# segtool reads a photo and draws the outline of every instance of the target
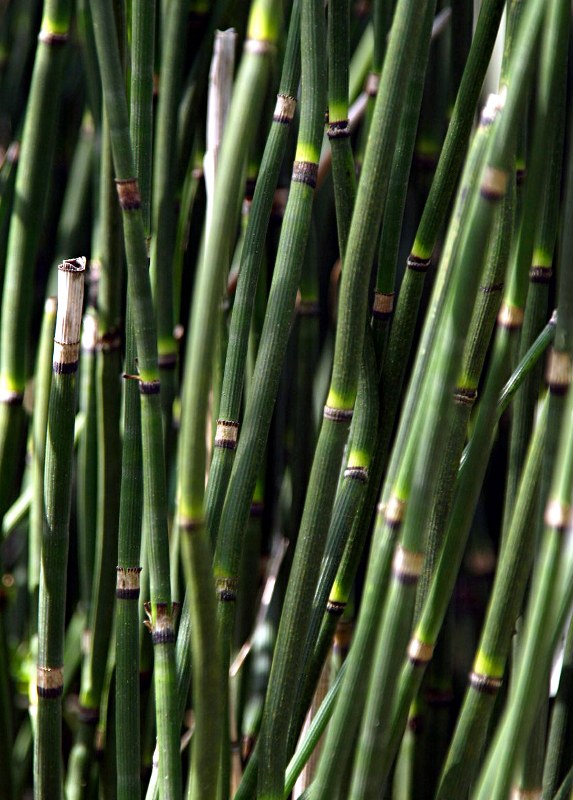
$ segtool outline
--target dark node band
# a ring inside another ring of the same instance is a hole
[[[239,423],[233,420],[218,419],[217,424],[216,433],[213,446],[225,449],[235,450],[237,446]]]
[[[122,209],[127,211],[136,210],[141,207],[141,198],[138,185],[138,181],[135,177],[130,179],[117,179],[115,180],[119,201]]]
[[[218,600],[222,602],[236,602],[238,582],[237,578],[218,578],[215,582],[216,592]]]
[[[408,718],[408,729],[415,735],[419,735],[423,733],[425,726],[425,721],[423,715],[416,715]]]
[[[0,391],[0,403],[10,406],[18,406],[22,405],[24,396],[23,392],[8,390]]]
[[[277,100],[273,115],[273,121],[280,124],[289,125],[293,119],[297,103],[296,98],[288,95],[278,94],[277,96]]]
[[[425,273],[428,269],[431,263],[431,257],[426,259],[420,258],[411,254],[407,257],[407,268],[413,271],[418,272]]]
[[[531,283],[542,284],[548,284],[551,280],[553,273],[552,267],[531,266],[529,273],[529,278]]]
[[[140,588],[116,588],[116,598],[122,600],[138,600],[140,593]]]
[[[372,316],[379,320],[386,320],[392,317],[394,305],[394,292],[387,293],[376,290],[375,292],[372,310]]]
[[[336,422],[348,422],[352,419],[353,413],[353,409],[340,409],[325,405],[323,413],[324,418]]]
[[[253,518],[258,518],[262,517],[264,510],[264,503],[260,501],[255,501],[251,503],[250,510],[250,516]]]
[[[169,353],[167,354],[162,354],[158,356],[158,368],[166,370],[171,370],[175,368],[178,362],[178,353]]]
[[[368,469],[365,467],[355,466],[353,467],[348,467],[344,472],[344,478],[348,478],[350,479],[357,480],[363,483],[368,483]]]
[[[53,373],[61,375],[73,374],[73,373],[77,372],[79,361],[67,362],[55,362],[54,360],[53,365]]]
[[[342,601],[336,601],[328,600],[326,606],[326,612],[334,616],[341,616],[344,611],[346,606],[346,602]]]
[[[425,694],[426,703],[433,707],[446,707],[452,704],[454,695],[451,689],[445,689],[441,690],[437,688],[427,688]]]
[[[524,183],[527,176],[527,170],[525,167],[521,168],[516,169],[516,186],[520,186]]]
[[[479,291],[483,294],[491,294],[500,292],[504,286],[503,282],[498,283],[486,285],[479,286]]]
[[[473,406],[477,397],[477,390],[469,388],[463,387],[457,387],[454,392],[454,401],[460,405]]]
[[[320,312],[320,305],[317,301],[311,300],[301,300],[297,305],[296,311],[299,316],[311,317],[315,317],[319,316]]]
[[[99,338],[98,343],[98,347],[105,352],[117,352],[121,347],[122,341],[120,332],[117,330],[110,331]]]
[[[159,630],[153,630],[152,635],[152,644],[155,645],[169,644],[174,643],[176,638],[175,633],[172,627],[170,628],[165,627]]]
[[[470,686],[476,691],[483,694],[495,695],[501,686],[503,680],[491,676],[480,674],[473,672],[470,675]]]
[[[98,708],[89,708],[84,706],[80,704],[78,708],[78,721],[90,725],[96,725],[98,722],[100,717]]]
[[[156,379],[151,381],[147,381],[139,380],[139,390],[140,394],[145,395],[154,395],[160,393],[160,381]]]
[[[313,189],[316,187],[318,172],[318,166],[315,162],[299,161],[295,161],[293,165],[292,178],[293,182],[303,183]]]
[[[350,130],[348,120],[340,120],[342,121],[330,122],[328,124],[327,135],[330,140],[335,139],[342,139],[350,137]]]
[[[38,697],[45,699],[55,699],[61,696],[63,692],[63,685],[58,687],[49,687],[47,688],[38,686],[37,691]]]
[[[38,41],[49,46],[62,45],[66,44],[69,38],[67,33],[58,33],[47,31],[40,31],[38,37]]]

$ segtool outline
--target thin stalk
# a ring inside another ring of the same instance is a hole
[[[139,617],[141,530],[143,498],[140,401],[135,381],[125,380],[123,395],[123,434],[116,588],[116,694],[115,700],[117,755],[117,800],[128,800],[141,795],[140,698]],[[153,71],[154,31],[155,21],[154,4],[135,2],[132,9],[132,71],[130,121],[130,133],[133,144],[135,172],[141,179],[142,212],[144,231],[150,232],[150,209]],[[125,374],[134,374],[137,369],[137,353],[132,303],[128,295],[126,314]]]
[[[216,792],[219,755],[218,742],[226,750],[223,721],[222,687],[217,644],[213,637],[216,613],[215,596],[212,589],[211,550],[203,519],[205,459],[205,424],[214,340],[211,334],[211,321],[216,317],[223,279],[229,264],[231,243],[230,236],[248,149],[256,128],[269,75],[270,61],[277,35],[278,6],[275,0],[259,0],[252,6],[245,49],[228,117],[226,135],[222,144],[216,182],[213,216],[196,280],[191,317],[191,329],[188,341],[179,446],[179,493],[177,519],[182,543],[187,583],[191,593],[193,662],[194,666],[194,708],[197,724],[194,736],[190,796],[208,798]],[[221,777],[223,797],[229,792],[225,770]],[[223,765],[226,771],[227,759],[223,756]]]
[[[156,693],[157,721],[162,797],[179,797],[181,784],[178,729],[175,710],[174,675],[174,633],[170,584],[164,456],[157,359],[156,333],[147,265],[147,254],[140,196],[134,170],[129,132],[127,107],[118,48],[110,45],[118,40],[110,2],[93,2],[92,9],[95,37],[104,94],[104,102],[109,122],[116,181],[123,222],[128,271],[128,296],[132,306],[138,361],[141,416],[145,512],[149,531],[150,590],[151,594],[150,622],[155,656],[154,680]]]
[[[387,159],[396,139],[397,131],[390,121],[398,111],[400,98],[396,87],[409,79],[413,59],[400,57],[406,41],[418,42],[421,36],[423,15],[406,3],[398,3],[388,47],[388,54],[375,107],[370,137],[348,237],[341,283],[333,371],[311,474],[301,526],[276,646],[261,733],[259,791],[263,797],[279,797],[283,779],[289,718],[288,705],[301,666],[295,655],[298,643],[306,634],[310,612],[310,598],[314,592],[336,489],[336,480],[348,423],[356,399],[359,357],[363,343],[370,266],[374,252],[388,174]],[[350,456],[353,467],[364,467],[364,454],[352,450]],[[382,185],[382,204],[379,198]]]
[[[55,297],[46,300],[42,322],[35,377],[32,465],[32,481],[33,495],[30,510],[30,528],[28,562],[28,587],[30,602],[31,635],[37,633],[37,611],[40,570],[40,556],[43,525],[44,471],[49,398],[52,373],[51,366],[51,357],[56,319],[57,302]]]
[[[215,441],[205,502],[206,523],[213,542],[216,538],[235,453],[236,441],[232,434],[239,422],[250,324],[264,248],[264,243],[281,164],[285,154],[291,123],[294,117],[300,73],[300,0],[294,0],[281,78],[274,115],[258,175],[242,251],[238,282],[234,300],[229,332],[229,339],[219,407],[219,423],[221,427]]]
[[[104,114],[99,207],[99,240],[96,245],[100,270],[98,300],[98,335],[96,359],[96,384],[94,388],[97,400],[97,524],[95,548],[90,564],[94,572],[89,617],[89,645],[83,664],[79,703],[79,726],[77,736],[78,746],[72,749],[66,783],[67,800],[83,796],[83,788],[87,785],[93,756],[94,732],[99,719],[114,608],[114,567],[117,563],[117,536],[119,516],[119,488],[121,479],[120,400],[121,342],[119,331],[121,272],[119,268],[122,254],[119,224],[119,217],[112,177],[113,172],[109,132]]]
[[[162,22],[162,33],[160,87],[154,141],[153,164],[151,265],[151,276],[157,322],[158,348],[158,360],[162,390],[161,395],[167,463],[172,445],[172,408],[176,390],[176,370],[178,359],[178,346],[174,336],[173,279],[174,254],[176,235],[176,168],[177,154],[173,144],[177,137],[177,115],[186,40],[186,22],[188,14],[188,4],[183,0],[173,0],[166,6]],[[151,28],[154,10],[153,5],[146,11],[151,19],[147,23]],[[150,83],[146,80],[146,104],[152,99],[147,96]],[[152,114],[152,107],[145,106],[147,113]],[[140,163],[145,170],[148,164]]]
[[[133,155],[140,188],[144,229],[149,237],[151,226],[151,205],[153,106],[153,74],[155,47],[155,0],[133,0],[131,11],[131,73],[130,96],[130,128],[133,150]]]
[[[54,340],[53,363],[53,375],[51,384],[45,466],[45,498],[39,600],[37,683],[38,704],[34,756],[34,777],[35,793],[38,798],[60,797],[62,793],[62,708],[67,559],[71,497],[71,483],[77,366],[79,357],[85,259],[77,259],[61,263],[58,287],[58,308]]]
[[[337,706],[332,724],[329,729],[315,784],[315,791],[328,798],[333,790],[337,767],[344,771],[344,765],[350,757],[352,742],[359,723],[365,696],[367,677],[370,668],[376,627],[388,583],[393,550],[400,527],[402,506],[393,502],[388,506],[384,499],[378,506],[369,565],[364,588],[362,607],[349,660],[345,689]],[[455,237],[462,215],[467,214],[467,198],[472,196],[473,176],[482,159],[492,117],[492,109],[488,109],[484,122],[478,130],[462,183],[448,237],[442,266],[435,286],[431,309],[426,324],[415,370],[393,452],[402,455],[407,430],[414,438],[420,434],[420,419],[415,418],[413,410],[424,374],[424,354],[434,336],[448,278]],[[331,603],[346,602],[357,566],[362,544],[369,521],[369,514],[367,519],[354,528],[329,599]],[[380,421],[381,425],[374,462],[378,475],[377,483],[381,479],[393,423],[383,414]],[[332,622],[326,617],[322,627],[326,631],[331,627]],[[391,479],[396,469],[391,463],[386,482]]]
[[[541,56],[539,84],[536,105],[537,113],[530,166],[527,174],[517,259],[530,264],[530,283],[519,352],[520,359],[539,332],[546,316],[549,285],[557,228],[557,207],[559,191],[559,175],[561,171],[565,114],[565,80],[569,35],[569,31],[563,16],[554,29],[547,22]],[[539,391],[540,370],[535,370],[516,397],[513,411],[509,455],[508,477],[505,496],[504,530],[511,519],[513,503]],[[534,192],[527,190],[531,186],[536,187]]]

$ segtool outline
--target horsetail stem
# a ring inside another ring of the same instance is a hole
[[[246,359],[248,337],[264,242],[280,168],[296,106],[296,97],[300,75],[300,0],[294,0],[282,73],[273,119],[255,188],[241,259],[240,276],[235,295],[230,325],[228,346],[219,407],[219,420],[205,501],[206,521],[212,540],[216,538],[237,442],[239,418]]]
[[[71,480],[76,384],[76,374],[79,357],[85,263],[85,257],[63,262],[59,268],[58,293],[58,307],[54,339],[53,362],[53,374],[51,383],[45,465],[45,498],[39,597],[38,654],[36,683],[38,700],[34,761],[35,786],[38,797],[60,797],[62,792],[62,707],[66,582],[70,509],[71,503]]]
[[[129,132],[127,108],[118,49],[108,45],[117,40],[111,5],[106,2],[92,3],[93,23],[103,88],[105,106],[109,122],[117,189],[122,215],[128,270],[128,294],[133,316],[138,359],[143,461],[145,509],[149,531],[150,588],[151,592],[150,623],[155,656],[154,678],[156,693],[158,734],[162,797],[179,796],[181,779],[174,691],[174,629],[169,575],[166,506],[165,474],[155,326],[147,264],[147,255],[138,184],[135,177]]]

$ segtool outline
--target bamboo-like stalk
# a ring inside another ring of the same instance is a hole
[[[161,394],[167,462],[172,444],[172,433],[171,426],[173,401],[176,393],[176,369],[178,361],[178,346],[174,336],[175,323],[173,301],[173,267],[176,232],[176,186],[175,173],[177,154],[173,144],[177,136],[177,114],[186,40],[185,25],[188,13],[188,4],[182,0],[174,0],[165,7],[162,23],[160,86],[154,139],[153,161],[151,264],[151,274],[157,325],[159,370],[162,389]],[[148,114],[152,114],[151,98],[146,95],[142,100],[142,108]],[[146,10],[147,25],[153,25],[153,7]],[[146,92],[149,92],[149,81],[145,80]],[[141,163],[145,170],[149,165]]]
[[[72,749],[66,784],[66,795],[70,798],[81,797],[91,769],[94,730],[99,718],[110,639],[114,602],[114,567],[117,563],[117,542],[119,515],[119,490],[121,476],[120,401],[121,341],[119,330],[121,275],[120,265],[122,253],[119,225],[119,216],[113,183],[113,168],[107,121],[104,113],[99,206],[99,230],[96,251],[100,267],[98,299],[98,331],[96,367],[97,427],[97,487],[98,491],[96,545],[90,565],[94,572],[89,617],[89,644],[83,663],[79,703],[78,747]]]
[[[393,549],[401,524],[401,505],[387,507],[383,492],[383,499],[378,507],[369,567],[366,578],[362,608],[355,633],[346,683],[352,689],[345,689],[338,704],[323,753],[315,788],[328,797],[335,780],[335,764],[341,767],[350,754],[346,743],[355,733],[364,701],[367,676],[374,645],[375,625],[379,616],[388,583]],[[455,238],[458,228],[467,215],[468,198],[472,196],[474,176],[483,157],[489,126],[484,124],[478,130],[468,161],[445,247],[442,266],[439,272],[426,325],[419,350],[420,354],[427,352],[434,337],[450,269]],[[369,521],[369,517],[353,530],[329,599],[334,604],[347,601]],[[425,371],[423,356],[419,355],[403,412],[393,451],[400,458],[404,450],[407,430],[415,438],[419,431],[412,431],[413,412]],[[373,468],[380,470],[376,485],[380,479],[392,423],[383,414]],[[391,461],[385,483],[390,482],[397,469]],[[323,624],[324,636],[333,623],[326,618]]]
[[[156,693],[160,780],[162,797],[178,797],[180,793],[181,769],[178,747],[179,733],[175,708],[174,677],[174,626],[169,574],[165,473],[155,325],[148,272],[144,225],[140,207],[141,200],[134,169],[128,123],[128,116],[119,53],[110,43],[117,41],[111,6],[108,2],[92,3],[93,22],[104,96],[104,101],[109,123],[116,182],[122,214],[128,271],[128,292],[135,332],[139,373],[137,377],[140,394],[145,510],[149,532],[150,587],[151,591],[150,624],[155,657],[154,681]]]
[[[211,321],[216,316],[223,278],[230,256],[232,219],[238,211],[237,204],[247,151],[262,109],[262,101],[267,83],[271,56],[278,32],[276,19],[278,8],[275,0],[258,0],[251,9],[245,50],[227,122],[227,132],[222,144],[216,182],[213,216],[195,285],[185,372],[179,452],[179,489],[177,519],[182,542],[187,583],[192,595],[191,609],[193,614],[192,638],[194,670],[194,707],[197,723],[194,737],[190,796],[208,798],[216,791],[219,753],[217,743],[227,750],[222,702],[222,686],[217,645],[212,633],[215,622],[215,597],[212,591],[210,547],[203,519],[205,459],[205,442],[204,429],[214,341],[210,328]],[[221,790],[223,798],[228,793],[227,760],[224,754],[222,762]]]
[[[350,228],[341,285],[333,371],[321,429],[313,463],[299,537],[279,631],[261,736],[261,763],[259,775],[259,790],[264,796],[275,797],[283,780],[285,735],[289,721],[286,709],[299,667],[294,656],[296,641],[305,636],[310,612],[309,595],[314,592],[318,571],[318,559],[323,549],[336,488],[336,476],[346,433],[345,425],[350,417],[356,396],[358,373],[357,357],[363,341],[369,269],[376,241],[372,233],[379,228],[381,203],[374,203],[374,193],[386,188],[389,175],[385,161],[395,141],[398,130],[388,122],[397,113],[399,98],[396,87],[409,77],[413,60],[398,57],[406,40],[419,41],[423,16],[405,4],[398,4],[388,47],[388,54],[374,112],[370,137]],[[363,467],[362,454],[352,453],[352,467]],[[281,756],[283,764],[279,771]]]
[[[116,674],[115,723],[117,747],[117,800],[123,800],[140,795],[141,766],[140,743],[140,704],[139,617],[141,530],[143,497],[142,466],[141,415],[138,391],[134,381],[126,380],[124,384],[122,468],[120,496],[116,596]],[[155,21],[154,4],[134,2],[132,28],[132,74],[130,116],[130,133],[133,144],[135,173],[140,178],[143,225],[146,232],[150,232],[153,93],[153,58],[155,35]],[[137,353],[132,304],[128,295],[126,317],[125,374],[134,374],[137,369]]]
[[[44,517],[44,476],[46,437],[48,418],[48,410],[52,372],[51,358],[56,320],[57,302],[56,298],[50,297],[45,302],[35,376],[32,464],[32,479],[33,495],[30,510],[30,527],[28,563],[28,584],[31,619],[31,634],[37,634],[37,616],[41,545]]]
[[[229,333],[229,342],[220,399],[219,416],[222,423],[220,435],[216,437],[205,501],[206,523],[212,539],[216,538],[235,452],[230,440],[233,430],[239,422],[249,332],[265,237],[282,160],[285,152],[290,127],[296,108],[296,98],[300,76],[300,0],[294,0],[276,108],[259,171],[242,252],[239,279],[235,295]],[[223,436],[225,430],[229,435]]]
[[[465,269],[454,272],[446,312],[442,323],[448,332],[432,357],[431,364],[436,373],[429,372],[418,413],[425,415],[420,438],[414,446],[410,438],[406,449],[415,446],[417,450],[416,467],[412,473],[407,456],[400,467],[393,485],[391,502],[398,504],[406,511],[399,545],[394,556],[392,580],[379,630],[367,706],[360,739],[351,792],[353,798],[372,796],[379,791],[382,779],[382,764],[374,755],[385,737],[391,714],[391,702],[396,684],[398,666],[405,652],[413,607],[414,591],[423,563],[424,542],[421,533],[426,513],[434,498],[433,457],[443,444],[445,421],[448,415],[448,394],[460,365],[461,349],[469,321],[467,317],[477,289],[481,269],[483,241],[489,238],[495,203],[505,195],[511,154],[511,133],[523,96],[523,82],[509,94],[505,110],[495,131],[487,166],[483,175],[479,194],[473,202],[467,230],[463,235],[456,260]],[[517,81],[528,76],[528,58],[541,20],[536,16],[525,29],[526,33],[517,44],[513,65]]]
[[[62,792],[62,708],[64,639],[68,542],[71,498],[71,479],[76,383],[75,375],[79,356],[85,258],[62,262],[58,290],[58,307],[54,340],[53,375],[51,384],[45,466],[45,510],[39,600],[37,683],[38,704],[34,759],[35,792],[38,798],[60,797]]]

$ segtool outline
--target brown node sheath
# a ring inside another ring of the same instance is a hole
[[[400,583],[404,585],[411,585],[417,583],[422,570],[424,559],[424,554],[422,553],[406,549],[402,545],[398,545],[395,551],[392,566],[392,572],[395,579]]]
[[[385,293],[375,290],[372,312],[372,316],[380,320],[387,320],[392,316],[394,305],[394,293]]]
[[[485,174],[480,189],[480,193],[483,198],[489,201],[494,202],[498,201],[505,195],[508,181],[508,171],[489,166],[485,169]]]
[[[90,725],[96,725],[99,721],[100,716],[98,708],[93,708],[84,706],[79,703],[78,710],[78,721],[85,724]]]
[[[158,355],[158,365],[159,369],[168,370],[172,370],[177,366],[178,360],[178,353],[167,353]]]
[[[193,518],[180,514],[177,519],[177,523],[180,528],[184,532],[189,533],[193,533],[200,529],[203,523],[202,518]]]
[[[120,329],[115,328],[102,335],[99,339],[97,345],[100,350],[104,352],[116,352],[121,349],[122,339]]]
[[[289,125],[294,117],[297,103],[296,98],[288,95],[278,94],[273,116],[273,121],[280,124]]]
[[[523,309],[516,306],[512,306],[506,303],[503,303],[500,309],[497,319],[497,324],[502,327],[508,330],[512,330],[519,329],[523,323],[524,314]]]
[[[516,169],[516,186],[520,186],[524,184],[527,176],[527,169],[525,167]]]
[[[151,381],[144,381],[139,378],[139,390],[140,394],[145,395],[154,395],[160,393],[160,382],[157,378]]]
[[[306,300],[297,298],[296,311],[299,316],[310,317],[315,317],[319,316],[320,312],[320,304],[315,300]]]
[[[5,389],[0,389],[0,404],[11,406],[17,406],[22,405],[24,396],[24,392],[3,388]]]
[[[379,88],[380,80],[380,75],[375,72],[370,72],[367,77],[365,88],[366,94],[370,97],[376,97]]]
[[[544,522],[547,526],[555,529],[560,533],[565,533],[571,523],[571,508],[568,504],[564,503],[557,499],[552,499],[547,504],[544,515]]]
[[[539,266],[532,265],[529,272],[529,279],[531,283],[541,284],[545,284],[549,283],[553,275],[553,271],[551,267]]]
[[[238,584],[238,579],[231,577],[220,577],[215,580],[216,592],[218,600],[222,602],[235,602],[236,600]]]
[[[292,179],[293,182],[303,183],[313,189],[316,187],[318,172],[318,166],[315,162],[301,161],[297,161],[293,162]]]
[[[43,667],[38,665],[36,678],[37,686],[37,691],[38,697],[45,699],[55,699],[62,695],[63,690],[64,676],[63,667]]]
[[[237,446],[238,433],[239,429],[239,423],[233,420],[218,419],[217,424],[216,433],[213,446],[225,449],[235,450]]]
[[[385,522],[390,528],[396,528],[400,526],[403,520],[406,508],[406,502],[401,500],[393,495],[390,499],[383,511]]]
[[[431,257],[426,259],[418,257],[412,254],[410,254],[407,259],[407,268],[413,271],[418,272],[425,273],[428,269],[431,263]]]
[[[115,179],[116,188],[120,205],[123,210],[127,211],[138,210],[141,206],[141,198],[139,190],[137,178],[129,178],[127,179]]]
[[[551,392],[556,395],[566,395],[571,381],[571,360],[568,352],[556,351],[552,348],[549,354],[546,375],[546,382]]]
[[[175,642],[175,634],[173,626],[173,618],[167,603],[156,603],[156,613],[155,622],[152,620],[151,603],[145,603],[145,610],[149,618],[145,625],[151,632],[153,645],[167,644]]]
[[[352,419],[353,413],[353,409],[341,409],[325,405],[324,407],[323,414],[324,418],[330,420],[334,422],[348,422]]]
[[[498,283],[486,285],[479,286],[479,291],[483,294],[491,294],[499,292],[503,289],[504,285],[503,281]]]
[[[464,387],[457,387],[454,392],[454,402],[459,405],[473,406],[477,397],[477,390],[472,388]]]
[[[59,33],[48,31],[41,30],[38,36],[38,41],[49,46],[65,45],[69,38],[67,33]]]
[[[511,791],[510,800],[541,800],[542,796],[542,788],[538,787],[527,789],[518,786],[514,786]]]
[[[272,42],[266,39],[258,39],[250,38],[245,40],[243,48],[244,52],[256,55],[266,55],[274,53],[276,48]]]
[[[409,661],[415,666],[422,666],[428,663],[433,658],[434,646],[430,644],[424,643],[415,637],[410,640],[407,653]]]
[[[493,695],[497,693],[502,684],[502,679],[500,678],[478,673],[472,671],[470,675],[470,684],[473,689],[479,693]]]
[[[348,138],[350,134],[349,122],[348,119],[342,120],[328,123],[327,135],[329,140],[336,139],[341,139]]]
[[[354,466],[352,467],[347,467],[344,472],[344,478],[348,478],[352,479],[357,480],[363,483],[368,483],[368,470],[366,467]]]
[[[264,510],[264,503],[260,501],[252,501],[250,508],[250,514],[251,518],[258,518],[262,517]]]
[[[328,599],[326,606],[326,612],[334,616],[341,616],[343,613],[347,604],[345,601],[335,601]]]
[[[116,566],[116,598],[124,600],[135,600],[139,598],[140,590],[140,575],[142,567],[125,567]]]

